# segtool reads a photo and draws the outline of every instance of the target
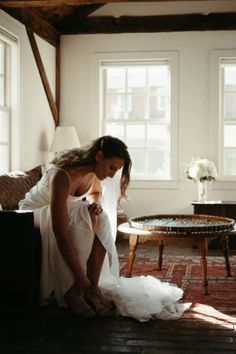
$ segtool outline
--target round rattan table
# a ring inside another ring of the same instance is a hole
[[[208,245],[213,239],[220,238],[221,243],[226,266],[227,276],[231,276],[231,270],[229,258],[228,236],[236,236],[235,222],[233,219],[208,215],[195,215],[170,214],[166,215],[150,215],[130,218],[128,222],[118,225],[118,231],[129,235],[129,243],[128,270],[126,276],[131,278],[133,264],[138,243],[145,242],[150,239],[159,241],[159,255],[158,262],[159,270],[162,270],[164,244],[167,242],[178,242],[189,243],[198,248],[199,248],[202,277],[203,290],[205,295],[209,294],[208,289],[207,266],[207,257]]]

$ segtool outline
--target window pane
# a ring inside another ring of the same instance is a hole
[[[129,148],[130,147],[136,147],[134,148],[140,147],[144,147],[145,145],[145,126],[143,125],[127,125],[126,134],[126,142]]]
[[[225,93],[225,99],[224,114],[225,118],[236,118],[236,93]]]
[[[125,88],[125,68],[110,68],[108,69],[107,70],[107,88],[108,92],[118,93],[119,92],[124,92]]]
[[[1,173],[5,173],[9,171],[8,154],[8,146],[0,145],[0,162],[1,160],[0,167],[0,171]]]
[[[125,96],[123,95],[108,95],[108,99],[107,118],[110,119],[124,119],[125,115]]]
[[[106,126],[105,130],[105,134],[111,135],[120,138],[122,140],[124,140],[124,126],[123,124],[111,123],[107,123]]]
[[[2,107],[5,103],[4,94],[5,96],[4,87],[4,78],[0,73],[0,105],[2,105]]]
[[[169,166],[167,166],[166,159],[165,151],[163,151],[149,150],[148,155],[148,173],[153,173],[157,175],[159,177],[167,177],[167,173]]]
[[[128,90],[130,92],[142,92],[146,90],[146,68],[144,67],[134,67],[132,68],[128,68],[127,70]]]
[[[169,121],[169,108],[168,110],[169,101],[167,95],[165,94],[165,90],[162,90],[158,96],[156,95],[149,96],[149,118],[154,119],[165,119]]]
[[[131,119],[143,119],[145,118],[145,114],[146,100],[144,95],[128,95],[128,118]]]
[[[164,125],[149,125],[147,128],[147,146],[151,148],[157,148],[161,150],[165,150],[168,146],[169,136],[167,129],[168,128]]]
[[[0,74],[3,74],[4,72],[4,45],[2,41],[0,39]]]
[[[225,84],[224,89],[227,91],[236,91],[236,66],[229,66],[227,65],[224,70],[225,70]]]
[[[236,147],[236,125],[231,125],[227,124],[226,126],[225,124],[224,135],[224,146],[227,147]]]
[[[4,112],[1,112],[0,110],[0,141],[3,142],[8,142],[8,118],[7,120],[8,115]]]
[[[149,67],[148,70],[148,76],[149,90],[152,91],[157,91],[159,88],[164,87],[168,87],[168,81],[169,71],[167,66],[157,66],[155,67]]]
[[[132,161],[132,173],[137,174],[144,173],[145,171],[145,154],[144,150],[138,149],[129,149],[130,154]]]
[[[226,175],[236,175],[236,149],[225,149],[224,152],[224,170]]]

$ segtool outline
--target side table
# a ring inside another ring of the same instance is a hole
[[[199,214],[212,215],[226,217],[231,218],[236,220],[236,201],[208,201],[204,203],[198,202],[192,202],[194,214]],[[229,242],[229,248],[232,249],[236,249],[236,239],[230,237]],[[220,244],[218,240],[216,239],[211,243],[210,248],[220,248]]]
[[[216,238],[220,238],[222,245],[223,254],[225,258],[225,262],[227,274],[227,276],[231,277],[231,269],[229,259],[228,236],[236,236],[236,229],[234,229],[225,233],[209,234],[207,235],[203,234],[197,236],[189,234],[178,234],[172,235],[167,233],[163,233],[154,231],[148,231],[131,227],[129,223],[127,222],[119,225],[117,229],[121,232],[129,235],[129,247],[130,245],[128,260],[128,266],[127,277],[132,277],[132,269],[135,258],[136,250],[139,242],[145,242],[149,239],[151,239],[159,241],[159,257],[158,261],[159,269],[162,269],[164,242],[180,242],[189,243],[195,246],[199,249],[202,277],[202,282],[205,295],[209,294],[208,291],[207,266],[207,259],[208,243]]]
[[[122,212],[123,213],[117,213],[117,238],[119,239],[123,239],[125,235],[125,234],[120,231],[119,230],[119,225],[128,221],[128,218],[126,214]]]

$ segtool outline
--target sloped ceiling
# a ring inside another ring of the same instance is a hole
[[[229,30],[236,30],[236,0],[225,0],[221,1],[213,0],[195,0],[183,1],[177,0],[171,1],[167,0],[147,1],[129,1],[99,0],[97,1],[87,0],[0,0],[0,8],[11,16],[15,18],[53,45],[56,46],[61,35],[79,34],[116,33],[164,32],[181,31]]]

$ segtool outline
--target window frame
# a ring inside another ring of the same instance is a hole
[[[102,108],[102,93],[101,68],[101,64],[105,62],[130,62],[139,61],[143,62],[164,61],[169,61],[170,67],[170,81],[171,79],[170,87],[171,107],[170,140],[171,140],[170,147],[170,175],[170,179],[162,179],[158,180],[154,179],[146,179],[144,178],[131,180],[130,188],[137,189],[144,188],[177,189],[178,171],[178,96],[177,98],[178,92],[177,88],[178,86],[178,51],[153,51],[151,52],[122,52],[114,53],[116,52],[102,53],[94,53],[92,63],[92,86],[93,90],[92,95],[92,116],[95,117],[95,125],[94,127],[99,135],[103,135]]]
[[[235,60],[236,65],[236,50],[230,49],[226,49],[224,50],[213,50],[211,54],[211,108],[210,106],[211,114],[210,122],[211,130],[210,128],[211,153],[212,159],[217,162],[218,176],[217,180],[214,184],[213,189],[236,189],[235,184],[236,176],[224,174],[224,131],[225,121],[223,112],[223,108],[221,102],[224,91],[222,80],[222,70],[221,65],[222,61],[231,60]]]
[[[19,101],[18,96],[19,88],[19,43],[18,38],[0,26],[0,39],[4,44],[6,51],[5,60],[6,58],[6,64],[5,71],[6,69],[5,92],[5,100],[4,104],[0,109],[8,114],[8,140],[4,143],[1,144],[8,146],[7,158],[8,162],[8,169],[0,172],[7,172],[19,169]]]

